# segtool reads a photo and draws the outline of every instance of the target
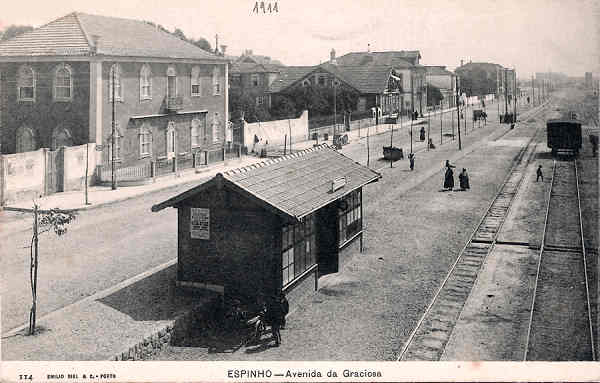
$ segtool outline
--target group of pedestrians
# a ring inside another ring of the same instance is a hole
[[[443,186],[443,191],[452,191],[454,188],[454,170],[455,166],[450,163],[449,160],[446,160],[445,167]],[[459,186],[461,191],[465,191],[470,189],[469,176],[466,168],[462,168],[462,170],[459,174],[458,179],[459,177]]]

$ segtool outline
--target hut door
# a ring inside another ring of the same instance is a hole
[[[338,272],[339,268],[339,262],[337,228],[337,211],[336,204],[332,203],[318,211],[316,218],[317,220],[316,227],[317,231],[316,236],[316,240],[318,244],[317,249],[317,259],[319,266],[319,276],[332,273]]]

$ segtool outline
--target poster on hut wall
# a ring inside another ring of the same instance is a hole
[[[210,237],[210,210],[206,208],[191,208],[190,227],[191,239],[197,239],[208,240]]]

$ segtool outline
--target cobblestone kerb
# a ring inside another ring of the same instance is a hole
[[[152,356],[158,354],[161,350],[169,345],[176,345],[181,342],[191,334],[193,330],[198,331],[197,326],[206,323],[212,311],[216,306],[220,300],[220,296],[215,296],[211,300],[200,305],[180,315],[171,322],[126,350],[117,354],[112,360],[117,361],[136,361],[147,360]]]

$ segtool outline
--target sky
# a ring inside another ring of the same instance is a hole
[[[74,11],[103,15],[152,21],[172,30],[178,26],[189,38],[205,37],[214,48],[216,33],[220,44],[227,44],[227,54],[238,55],[246,49],[252,49],[255,54],[267,55],[288,65],[316,65],[329,59],[329,53],[333,47],[339,56],[352,51],[367,51],[369,44],[372,51],[399,50],[419,50],[422,56],[421,63],[425,65],[446,65],[450,70],[460,65],[460,61],[491,62],[516,69],[519,77],[528,77],[535,72],[553,71],[581,77],[587,71],[600,72],[600,0],[313,0],[289,0],[265,1],[265,6],[277,3],[278,13],[253,13],[256,0],[105,0],[101,1],[79,0],[61,0],[41,1],[21,0],[2,7],[0,28],[13,24],[39,26]]]

